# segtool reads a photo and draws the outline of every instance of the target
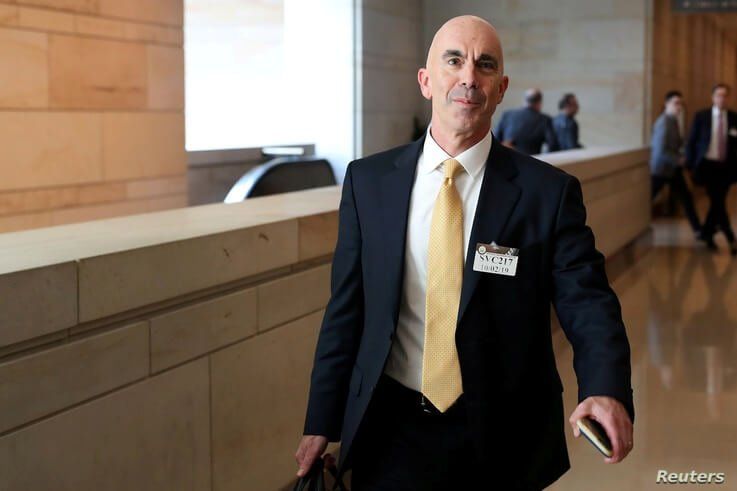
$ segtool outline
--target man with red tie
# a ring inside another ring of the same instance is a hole
[[[699,237],[712,251],[717,249],[713,237],[717,229],[721,230],[729,243],[730,251],[733,256],[737,255],[737,246],[726,206],[726,198],[730,187],[737,179],[737,114],[727,108],[731,88],[723,83],[713,86],[712,95],[713,106],[695,114],[687,145],[687,160],[695,182],[705,187],[710,200],[709,209]]]

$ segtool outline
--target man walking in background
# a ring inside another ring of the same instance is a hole
[[[502,116],[496,128],[495,136],[506,146],[528,155],[541,154],[544,142],[547,152],[558,151],[559,145],[554,131],[551,117],[546,114],[542,113],[543,95],[539,89],[528,89],[525,94],[525,106],[521,108],[505,111]]]
[[[579,141],[579,128],[575,117],[579,110],[579,106],[578,101],[575,95],[571,93],[568,93],[563,95],[558,105],[560,113],[553,119],[553,126],[559,147],[559,150],[566,150],[583,148]]]
[[[683,151],[683,140],[680,133],[678,119],[683,110],[682,94],[677,91],[669,91],[665,97],[665,107],[663,113],[659,116],[654,125],[651,140],[651,156],[650,160],[651,182],[651,199],[655,198],[664,186],[668,185],[674,196],[681,204],[692,228],[697,237],[701,230],[701,226],[693,202],[692,196],[683,174],[683,167],[686,161]]]
[[[717,229],[723,232],[729,244],[730,251],[733,256],[737,255],[737,246],[726,206],[726,199],[730,187],[737,179],[737,113],[727,109],[731,88],[724,84],[716,84],[712,91],[713,106],[695,114],[687,145],[687,154],[688,166],[692,169],[695,182],[704,186],[710,199],[709,209],[699,237],[712,251],[717,249],[713,237]]]

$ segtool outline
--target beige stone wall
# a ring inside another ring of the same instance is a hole
[[[737,23],[737,14],[704,14],[676,13],[671,10],[671,2],[667,0],[653,0],[654,8],[652,36],[652,109],[649,120],[653,123],[662,110],[664,94],[669,90],[680,90],[684,95],[689,123],[694,113],[711,105],[711,88],[717,82],[727,83],[737,91],[737,35],[734,27]],[[731,24],[728,31],[724,23]]]
[[[609,145],[638,145],[645,142],[644,110],[648,107],[649,93],[647,66],[648,55],[646,37],[649,21],[649,0],[466,0],[462,2],[448,2],[444,0],[425,0],[425,46],[429,46],[432,36],[444,21],[456,15],[473,14],[484,17],[498,28],[504,51],[506,73],[510,78],[510,86],[504,101],[494,116],[494,127],[504,109],[522,106],[524,90],[531,87],[540,87],[544,93],[544,111],[551,115],[556,115],[558,101],[565,92],[575,92],[582,108],[578,117],[581,142],[586,146]]]
[[[612,256],[649,228],[651,221],[650,186],[648,160],[650,151],[640,146],[613,152],[611,148],[594,148],[545,154],[541,158],[575,176],[581,181],[585,205],[587,209],[587,223],[595,233],[596,247],[608,257]]]
[[[337,190],[332,187],[298,196],[296,202],[284,203],[284,197],[255,199],[242,204],[206,206],[0,235],[0,461],[0,487],[3,491],[160,490],[275,490],[287,484],[295,471],[292,455],[301,434],[314,346],[330,290],[330,258],[337,236]],[[55,250],[42,249],[49,241],[59,245]]]
[[[362,46],[357,50],[360,72],[359,83],[362,107],[357,108],[358,141],[359,156],[365,156],[413,141],[413,118],[418,117],[422,125],[427,125],[425,107],[430,104],[422,97],[417,80],[417,70],[426,63],[423,47],[423,6],[421,0],[362,0],[360,9]]]
[[[184,144],[183,0],[15,0],[0,2],[0,148],[4,149],[0,169],[0,232],[37,227],[186,206],[186,160]]]
[[[4,491],[170,490],[267,491],[286,489],[296,470],[293,455],[302,432],[315,344],[330,291],[330,263],[337,238],[340,187],[330,187],[254,199],[235,204],[214,204],[0,235],[0,488]],[[581,179],[589,223],[596,233],[597,246],[610,257],[648,228],[650,220],[647,149],[590,149],[545,156],[550,161]]]

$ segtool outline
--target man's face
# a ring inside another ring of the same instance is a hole
[[[715,90],[713,94],[713,104],[720,109],[724,109],[727,107],[729,96],[729,90],[724,87],[720,87]]]
[[[508,79],[503,74],[503,61],[500,43],[493,30],[486,24],[470,22],[464,22],[445,26],[438,32],[428,55],[427,67],[419,70],[418,78],[423,96],[432,101],[433,118],[437,118],[446,128],[460,132],[467,132],[490,126],[492,116],[497,106],[501,101],[508,85]]]
[[[578,101],[576,97],[572,97],[569,103],[569,113],[571,117],[575,116],[578,113],[579,109],[579,105]]]
[[[667,101],[666,105],[666,109],[667,113],[671,115],[676,116],[680,115],[683,109],[683,99],[679,96],[673,96]]]

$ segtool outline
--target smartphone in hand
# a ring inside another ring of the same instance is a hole
[[[612,457],[613,453],[611,442],[606,433],[602,425],[596,421],[590,418],[582,418],[577,421],[577,425],[582,434],[592,443],[597,450],[607,457]]]

